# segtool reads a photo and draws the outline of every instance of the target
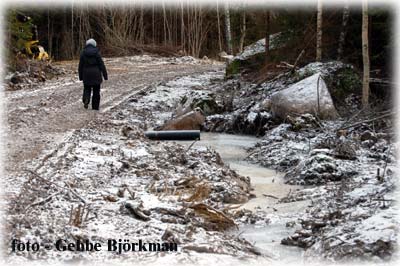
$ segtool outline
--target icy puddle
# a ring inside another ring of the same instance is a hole
[[[281,262],[294,263],[298,263],[302,261],[302,256],[303,250],[299,248],[286,246],[280,244],[280,240],[290,235],[298,228],[286,227],[286,223],[295,220],[293,216],[306,206],[308,202],[281,203],[277,203],[278,199],[299,188],[298,186],[287,185],[283,183],[283,174],[256,164],[246,163],[247,149],[253,146],[259,139],[253,136],[249,136],[215,133],[205,133],[201,132],[201,140],[196,142],[193,147],[201,148],[210,147],[218,151],[225,164],[227,164],[241,175],[250,177],[251,181],[256,197],[243,204],[241,208],[249,209],[253,211],[262,210],[270,214],[271,218],[271,223],[266,225],[250,225],[242,226],[236,231],[231,233],[238,234],[245,238],[268,255]],[[182,141],[178,142],[190,145],[193,141]]]

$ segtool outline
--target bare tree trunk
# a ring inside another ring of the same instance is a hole
[[[232,41],[231,28],[230,19],[230,15],[228,2],[226,2],[225,5],[225,11],[224,9],[225,17],[225,29],[226,39],[227,49],[228,54],[233,54]]]
[[[71,14],[71,44],[70,42],[71,48],[71,58],[73,59],[75,57],[74,42],[74,8],[73,3],[72,1]]]
[[[362,5],[362,44],[363,66],[363,80],[362,99],[362,103],[364,108],[368,106],[369,98],[369,90],[370,68],[369,50],[368,31],[368,5],[367,0],[363,0]]]
[[[186,54],[185,43],[185,30],[184,15],[184,11],[183,2],[181,2],[181,45],[183,53]]]
[[[246,34],[246,13],[245,8],[243,8],[241,20],[241,35],[239,45],[239,51],[240,53],[243,52],[244,42]]]
[[[219,48],[219,52],[223,51],[222,50],[222,43],[221,32],[220,28],[221,30],[220,21],[220,16],[219,11],[218,0],[217,1],[217,11],[216,9],[217,15],[217,20],[218,36]]]
[[[347,29],[347,27],[349,16],[349,5],[347,1],[346,0],[345,8],[344,6],[343,13],[342,22],[342,26],[339,39],[338,52],[338,56],[337,60],[341,60],[343,55],[343,48],[344,46]]]
[[[155,11],[154,2],[152,5],[152,45],[154,46],[156,41],[155,38],[155,13],[154,15]]]
[[[51,45],[52,41],[51,43],[50,30],[50,12],[48,7],[47,12],[47,26],[48,44],[47,51],[50,56],[51,56]]]
[[[321,61],[322,57],[322,17],[323,13],[322,8],[322,0],[318,0],[317,15],[317,35],[316,54],[316,61]]]
[[[167,43],[167,30],[166,13],[164,1],[162,5],[163,15],[163,21],[164,37],[164,45],[168,44]]]
[[[270,47],[270,10],[267,10],[266,13],[266,25],[265,42],[265,63],[266,65],[269,61]]]
[[[140,30],[139,40],[140,44],[144,45],[144,16],[143,3],[141,3],[140,14],[139,24]]]

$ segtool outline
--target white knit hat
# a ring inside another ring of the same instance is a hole
[[[96,41],[92,38],[86,41],[86,45],[90,45],[89,44],[95,47],[96,47],[97,44]]]

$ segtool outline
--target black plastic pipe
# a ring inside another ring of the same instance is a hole
[[[153,140],[200,140],[200,130],[171,130],[169,131],[146,131],[145,134],[146,137]]]

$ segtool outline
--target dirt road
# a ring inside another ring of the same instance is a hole
[[[5,93],[7,104],[7,155],[5,159],[5,168],[7,175],[5,182],[9,187],[4,191],[9,194],[18,189],[18,185],[13,178],[26,168],[33,168],[38,159],[43,157],[57,146],[72,131],[83,127],[96,116],[108,111],[128,97],[139,90],[149,88],[153,85],[181,76],[188,75],[221,68],[223,64],[197,61],[191,58],[164,58],[149,56],[133,56],[135,57],[115,58],[104,59],[109,73],[109,80],[102,84],[100,112],[84,109],[81,101],[82,85],[77,76],[77,61],[62,62],[55,64],[67,70],[68,74],[57,79],[48,81],[36,88],[27,90],[9,91]]]
[[[183,96],[201,96],[210,94],[209,86],[217,88],[224,77],[221,64],[199,64],[195,62],[181,62],[182,58],[160,59],[138,57],[129,60],[115,59],[106,60],[110,74],[110,80],[104,84],[101,111],[84,110],[81,101],[81,85],[73,74],[31,91],[9,92],[9,132],[17,132],[8,138],[10,148],[5,193],[7,205],[5,221],[1,227],[5,233],[5,243],[0,251],[7,255],[7,263],[16,264],[27,259],[34,262],[67,262],[89,261],[93,262],[120,261],[137,263],[156,261],[170,266],[178,263],[225,261],[227,265],[236,264],[245,258],[265,264],[266,258],[259,258],[251,243],[239,238],[236,234],[226,234],[225,229],[236,225],[233,219],[215,209],[225,203],[229,204],[242,201],[250,197],[250,179],[239,175],[222,162],[217,152],[208,148],[189,148],[174,142],[164,142],[150,141],[143,136],[143,130],[163,122],[164,118],[168,118]],[[133,243],[133,241],[179,243],[179,249],[173,252],[159,253],[142,253],[135,250],[120,252],[107,248],[110,239]],[[98,252],[61,252],[56,247],[59,238],[71,243],[81,239],[100,243],[103,248]],[[11,239],[34,242],[45,247],[36,252],[15,251],[10,253]],[[200,193],[200,197],[205,203],[188,206],[188,200],[198,203],[199,188],[207,191],[204,195]],[[131,212],[132,208],[142,212],[145,216],[138,216]],[[62,66],[71,69],[75,65],[69,62]],[[204,251],[215,256],[204,256]],[[24,168],[34,170],[27,173]]]

